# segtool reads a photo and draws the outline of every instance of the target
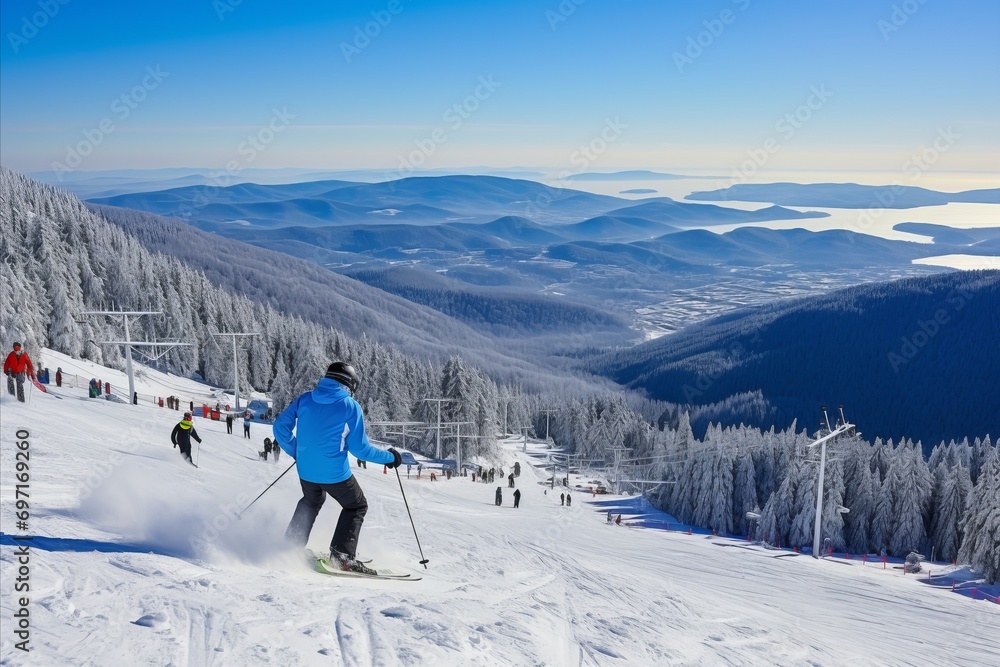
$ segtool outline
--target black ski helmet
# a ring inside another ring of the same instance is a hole
[[[346,386],[352,393],[356,392],[360,381],[358,374],[350,364],[338,361],[330,364],[324,377],[335,380]]]

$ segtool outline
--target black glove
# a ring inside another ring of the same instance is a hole
[[[398,451],[394,448],[389,448],[387,451],[393,455],[393,461],[385,465],[389,468],[393,468],[394,469],[400,466],[402,462],[401,456]]]

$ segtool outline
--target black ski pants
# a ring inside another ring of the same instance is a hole
[[[341,505],[342,510],[330,544],[331,550],[347,555],[352,559],[356,557],[357,544],[368,506],[365,496],[355,477],[352,476],[346,480],[332,484],[319,484],[300,479],[303,495],[299,501],[286,532],[286,539],[304,547],[308,543],[309,535],[327,494]]]

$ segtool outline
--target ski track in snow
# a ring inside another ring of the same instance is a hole
[[[514,511],[505,483],[503,507],[491,504],[496,484],[472,483],[469,478],[403,480],[430,569],[422,570],[394,474],[376,466],[355,470],[370,504],[359,550],[376,564],[425,577],[417,583],[336,579],[314,573],[299,552],[281,549],[281,536],[300,493],[292,471],[237,523],[226,510],[243,493],[247,503],[291,463],[285,456],[277,466],[256,461],[252,451],[271,430],[255,424],[253,441],[225,434],[225,424],[196,420],[203,440],[198,470],[186,465],[169,443],[169,432],[179,416],[171,410],[76,399],[78,390],[52,390],[66,396],[63,402],[35,393],[28,406],[0,396],[0,517],[5,535],[17,534],[14,521],[14,432],[25,425],[31,432],[31,535],[40,536],[31,553],[31,654],[16,651],[7,624],[16,607],[11,585],[16,566],[8,537],[0,551],[3,584],[0,664],[7,665],[632,665],[996,665],[1000,649],[1000,606],[957,596],[880,568],[777,555],[759,548],[718,548],[731,540],[606,525],[604,515],[577,492],[573,508],[559,507],[557,494],[544,495],[535,461],[510,444],[503,466],[521,460],[522,507]],[[316,523],[309,548],[324,552],[337,518],[336,504],[329,500]],[[225,527],[207,550],[190,543],[214,522]],[[46,359],[54,367],[61,357],[50,352]]]

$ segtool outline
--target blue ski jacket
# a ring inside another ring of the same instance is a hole
[[[315,389],[300,396],[278,416],[273,425],[273,432],[278,445],[297,462],[300,479],[319,484],[334,484],[350,478],[352,473],[347,454],[349,452],[359,459],[376,463],[388,464],[394,460],[392,454],[371,445],[365,433],[362,410],[343,385],[331,378],[322,378]]]

